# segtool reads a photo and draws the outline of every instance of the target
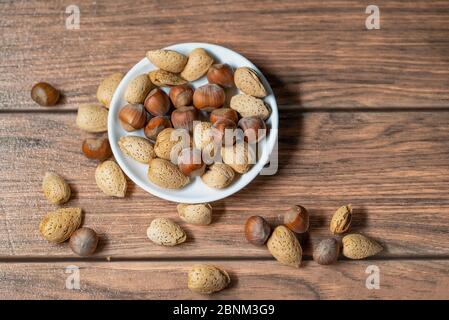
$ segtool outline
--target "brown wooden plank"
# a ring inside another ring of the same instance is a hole
[[[247,56],[262,69],[273,86],[281,105],[299,105],[304,108],[337,107],[447,107],[449,103],[449,46],[447,35],[449,28],[449,5],[448,1],[424,0],[411,2],[384,0],[375,2],[381,11],[381,29],[368,31],[365,27],[367,1],[336,1],[323,3],[312,0],[257,1],[239,0],[211,2],[205,0],[192,2],[185,0],[150,2],[142,0],[129,5],[127,0],[95,1],[80,0],[81,22],[79,30],[65,30],[65,3],[45,1],[8,1],[0,3],[0,18],[2,30],[0,37],[0,109],[40,109],[29,98],[30,87],[37,81],[49,81],[62,90],[65,96],[63,108],[75,109],[78,104],[95,101],[95,90],[102,77],[116,71],[125,72],[144,56],[146,50],[180,42],[197,41],[217,43],[227,46]]]
[[[199,262],[161,262],[65,263],[42,263],[0,264],[0,299],[7,299],[210,299],[388,299],[449,299],[449,261],[412,261],[381,261],[341,262],[332,266],[320,266],[310,261],[300,269],[285,267],[270,261],[240,261],[228,262],[222,261],[204,262],[220,266],[229,272],[232,280],[230,287],[214,295],[204,296],[190,292],[187,287],[187,274],[190,267]],[[380,276],[380,289],[366,289],[366,281],[368,274],[364,272],[370,264],[378,267]],[[66,279],[72,274],[66,273],[66,268],[71,265],[79,266],[80,290],[66,290]]]
[[[85,213],[84,225],[96,228],[103,238],[103,243],[96,257],[143,257],[147,258],[168,257],[270,257],[266,249],[254,247],[245,241],[242,230],[246,218],[255,214],[266,216],[275,224],[284,210],[293,204],[301,204],[308,208],[312,216],[311,232],[302,239],[306,254],[310,254],[310,246],[323,236],[328,236],[329,218],[339,205],[351,203],[357,208],[353,231],[363,232],[379,240],[387,249],[381,256],[448,256],[447,227],[449,220],[449,201],[446,196],[449,179],[448,112],[432,113],[413,112],[323,113],[305,113],[301,115],[293,110],[282,112],[279,153],[279,170],[277,175],[260,177],[236,195],[214,203],[215,217],[212,225],[205,227],[184,225],[191,240],[176,248],[165,248],[154,245],[146,237],[145,231],[151,220],[157,217],[170,217],[179,221],[174,204],[156,198],[130,183],[130,191],[125,199],[112,199],[102,194],[94,182],[95,162],[85,159],[80,150],[81,139],[87,136],[75,127],[75,114],[2,114],[0,121],[0,257],[56,256],[61,257],[74,257],[67,245],[50,245],[41,238],[38,231],[38,224],[43,215],[56,207],[46,203],[41,191],[41,180],[45,171],[53,170],[65,176],[74,190],[74,195],[68,206],[81,206]]]

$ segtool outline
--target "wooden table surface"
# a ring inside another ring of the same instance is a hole
[[[277,1],[125,1],[75,1],[81,10],[80,30],[67,30],[65,8],[74,1],[54,1],[0,1],[0,298],[41,298],[94,299],[101,298],[200,299],[205,297],[191,293],[186,286],[186,272],[194,263],[205,262],[220,265],[231,273],[232,287],[208,298],[307,299],[370,299],[449,298],[449,1],[408,1],[376,0],[381,16],[380,30],[367,30],[365,25],[367,1],[335,1],[297,0]],[[264,72],[274,89],[280,109],[279,170],[275,176],[261,176],[237,194],[213,204],[214,220],[210,226],[200,227],[183,224],[190,240],[181,246],[170,248],[156,246],[147,239],[145,230],[155,217],[170,217],[177,221],[176,204],[156,198],[129,182],[129,191],[125,199],[113,199],[101,193],[94,181],[95,162],[87,160],[80,152],[81,140],[89,135],[80,131],[75,124],[76,110],[80,104],[96,102],[96,87],[103,77],[117,71],[125,72],[144,56],[146,51],[176,43],[194,41],[216,43],[240,52],[251,60]],[[72,253],[67,244],[51,245],[40,236],[37,228],[42,215],[56,208],[47,203],[40,190],[44,171],[53,170],[63,175],[71,185],[74,194],[67,206],[80,206],[84,212],[84,225],[97,229],[103,241],[94,257],[80,258]],[[301,239],[305,255],[304,267],[295,269],[279,265],[265,248],[254,247],[245,241],[242,230],[246,217],[256,214],[265,216],[275,225],[285,209],[292,204],[303,204],[311,212],[311,231]],[[311,260],[311,249],[314,243],[327,236],[330,217],[337,207],[351,202],[355,209],[354,231],[371,236],[386,248],[381,254],[368,260],[352,261],[343,259],[333,266],[320,266]],[[63,104],[53,108],[42,108],[30,100],[30,88],[38,81],[48,81],[64,92]],[[80,289],[66,290],[67,266],[79,266]],[[380,289],[366,289],[367,266],[378,266],[380,274]]]

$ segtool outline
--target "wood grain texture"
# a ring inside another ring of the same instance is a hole
[[[2,30],[0,37],[0,109],[9,110],[41,109],[30,100],[30,89],[35,82],[48,81],[64,92],[64,103],[59,109],[74,109],[81,103],[94,102],[96,87],[104,76],[117,71],[125,72],[144,56],[146,50],[163,47],[173,43],[199,41],[221,44],[242,53],[260,67],[271,83],[281,105],[293,105],[305,108],[371,108],[397,107],[402,108],[449,107],[449,44],[447,36],[449,29],[449,3],[445,1],[416,1],[412,2],[381,0],[375,2],[381,11],[381,30],[368,31],[365,27],[367,2],[346,0],[327,2],[311,0],[257,1],[240,0],[236,1],[134,1],[132,6],[127,0],[95,1],[80,0],[76,2],[81,11],[80,30],[66,30],[65,25],[67,1],[1,1],[0,6],[0,23]]]
[[[151,196],[130,182],[126,199],[113,199],[101,193],[94,181],[95,162],[86,159],[80,152],[81,139],[87,136],[75,127],[75,114],[4,114],[0,119],[0,175],[0,257],[74,257],[67,245],[50,245],[39,235],[37,226],[43,215],[56,207],[46,203],[41,191],[41,180],[46,170],[53,170],[64,176],[72,187],[74,195],[67,206],[80,206],[85,212],[84,225],[95,228],[102,235],[103,243],[96,257],[131,258],[194,257],[270,257],[265,248],[254,247],[245,241],[242,230],[245,220],[251,215],[264,215],[274,224],[279,223],[283,211],[293,204],[302,204],[311,212],[311,232],[301,238],[306,255],[310,255],[312,245],[323,237],[329,236],[328,227],[331,215],[340,205],[352,203],[356,212],[353,231],[365,233],[380,241],[387,248],[380,257],[423,256],[448,257],[447,226],[449,222],[449,203],[447,196],[449,171],[448,112],[433,113],[429,112],[305,113],[300,115],[294,110],[282,112],[279,148],[279,172],[274,176],[261,176],[240,192],[224,200],[214,203],[214,220],[212,225],[205,227],[182,224],[188,234],[189,242],[174,248],[165,248],[154,245],[147,239],[145,231],[152,219],[159,217],[169,217],[179,221],[174,204]]]
[[[177,263],[155,262],[87,263],[40,263],[0,264],[0,299],[7,299],[284,299],[448,299],[449,271],[449,261],[381,261],[373,263],[380,269],[380,290],[368,290],[365,285],[368,274],[364,271],[374,262],[368,261],[341,263],[331,266],[320,266],[310,261],[300,269],[280,266],[273,262],[255,262],[241,261],[235,262],[215,261],[181,262]],[[229,272],[232,280],[230,287],[214,295],[205,296],[190,292],[187,287],[187,272],[195,263],[207,263],[217,265]],[[79,266],[80,290],[65,290],[66,279],[71,275],[64,272],[69,265]]]

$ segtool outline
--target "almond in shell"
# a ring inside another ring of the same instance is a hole
[[[119,139],[118,145],[120,149],[123,153],[137,161],[145,164],[149,164],[152,159],[156,157],[153,147],[152,143],[148,140],[142,137],[134,136],[124,136]]]
[[[246,67],[240,67],[235,71],[234,76],[234,80],[237,87],[239,89],[246,94],[252,96],[260,98],[264,98],[267,94],[266,90],[261,81],[256,71],[250,68]]]
[[[198,225],[207,225],[211,223],[212,219],[212,207],[209,203],[195,204],[183,204],[181,203],[177,205],[177,210],[179,215],[182,219],[188,223]]]
[[[349,230],[350,225],[352,220],[352,207],[350,204],[341,207],[335,212],[332,218],[330,225],[330,231],[334,234],[341,234]]]
[[[181,77],[189,81],[194,81],[205,75],[214,62],[213,58],[202,48],[193,49],[189,54],[188,60],[183,71],[181,73]]]
[[[114,73],[104,79],[100,84],[97,90],[97,98],[100,103],[107,108],[109,108],[114,93],[117,87],[121,81],[123,77],[123,73]]]
[[[232,97],[230,103],[230,107],[239,113],[243,117],[248,117],[257,116],[265,120],[270,116],[271,111],[264,101],[258,98],[249,95],[243,94],[239,94]]]
[[[59,175],[55,173],[51,172],[46,172],[43,181],[42,186],[43,192],[45,196],[50,203],[57,204],[61,204],[66,203],[69,199],[71,195],[71,190],[67,182]]]
[[[247,143],[239,142],[234,145],[230,146],[224,146],[221,150],[221,155],[224,163],[228,165],[238,173],[242,174],[247,172],[255,161],[255,154],[253,148],[249,147]]]
[[[76,123],[79,128],[85,131],[94,133],[99,132],[103,132],[107,131],[108,111],[107,109],[101,106],[97,105],[83,105],[78,108]]]
[[[276,227],[267,242],[267,246],[270,252],[273,256],[277,260],[282,264],[291,266],[297,268],[301,265],[302,255],[302,249],[299,242],[294,233],[284,226],[280,225],[281,226]]]
[[[224,270],[212,265],[200,264],[202,265],[196,265],[191,268],[188,274],[188,287],[191,291],[202,294],[211,294],[222,290],[227,287],[230,283],[230,277],[228,273]]]
[[[157,156],[160,158],[168,160],[175,160],[178,156],[182,149],[190,146],[190,136],[186,130],[170,128],[166,128],[157,135],[156,142],[154,146],[154,150]]]
[[[150,181],[160,187],[170,189],[178,189],[183,187],[189,183],[190,179],[181,172],[178,167],[169,161],[164,159],[157,158],[152,160],[151,160],[149,169],[147,174]]]
[[[194,146],[199,149],[202,150],[210,144],[213,140],[212,128],[212,124],[209,122],[198,122],[193,129],[193,138]]]
[[[132,80],[127,86],[125,90],[124,97],[127,102],[131,104],[143,104],[144,101],[149,92],[154,88],[154,86],[147,74],[141,74]]]
[[[226,187],[231,184],[235,177],[235,173],[233,169],[229,166],[225,164],[221,163],[214,163],[206,169],[205,173],[201,177],[202,181],[207,185],[212,188],[221,189]]]
[[[375,255],[383,250],[382,246],[375,241],[363,235],[359,234],[349,234],[344,236],[342,240],[343,248],[343,255],[348,258],[353,259],[361,259]]]
[[[187,81],[176,74],[160,69],[159,70],[155,70],[150,72],[149,75],[151,82],[155,85],[159,87],[168,86],[175,86],[187,83]]]
[[[146,56],[151,63],[160,69],[173,73],[180,73],[184,68],[188,60],[186,56],[182,54],[172,50],[153,50],[146,52]]]
[[[186,241],[186,235],[183,229],[177,224],[171,220],[166,218],[157,218],[152,221],[150,225],[147,229],[147,235],[150,240],[159,245],[168,246],[173,246],[177,245]]]
[[[82,217],[81,208],[62,208],[52,212],[48,213],[41,221],[39,227],[40,232],[46,240],[52,242],[56,243],[60,243],[65,241],[70,238],[73,232],[77,230],[81,223]]]
[[[110,196],[119,197],[123,198],[125,196],[127,187],[127,182],[124,174],[118,165],[113,161],[109,160],[99,164],[96,169],[95,173],[95,177],[96,183],[103,193]]]

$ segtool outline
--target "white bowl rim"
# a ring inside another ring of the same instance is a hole
[[[257,71],[268,93],[264,100],[269,99],[269,105],[271,109],[271,114],[267,122],[271,122],[271,128],[261,155],[259,159],[248,172],[242,175],[228,187],[221,189],[214,189],[209,187],[204,184],[204,188],[209,188],[215,191],[212,195],[198,196],[193,199],[186,197],[176,195],[176,190],[160,188],[149,181],[142,182],[126,164],[124,160],[125,155],[123,155],[118,146],[117,142],[119,138],[114,131],[114,126],[119,122],[116,121],[119,109],[124,105],[120,103],[121,94],[132,79],[135,70],[139,69],[144,65],[149,64],[154,67],[146,57],[141,60],[130,69],[123,78],[116,89],[111,101],[108,116],[108,136],[113,154],[116,161],[127,176],[142,189],[155,196],[170,201],[180,203],[203,203],[217,201],[225,198],[239,191],[249,184],[260,172],[268,162],[270,156],[273,151],[278,139],[279,116],[277,103],[272,88],[263,74],[251,61],[237,52],[225,47],[215,44],[196,42],[188,43],[180,43],[169,46],[163,49],[172,50],[180,50],[184,47],[203,48],[210,52],[228,51],[234,55],[238,55],[245,63],[249,67]]]

